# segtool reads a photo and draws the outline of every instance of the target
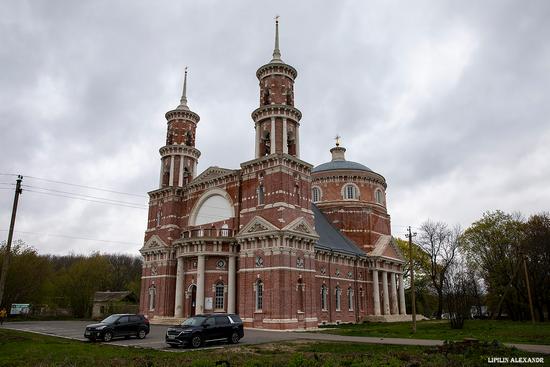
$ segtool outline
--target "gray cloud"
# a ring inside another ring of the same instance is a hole
[[[317,165],[328,160],[335,133],[342,135],[348,159],[358,161],[383,174],[389,182],[388,199],[394,234],[400,235],[406,225],[416,226],[429,217],[467,226],[488,209],[520,210],[526,214],[548,209],[550,169],[547,160],[550,155],[549,92],[550,86],[549,5],[544,1],[447,2],[443,1],[397,2],[287,2],[272,4],[244,1],[227,3],[212,1],[189,4],[174,1],[155,4],[146,1],[81,3],[68,1],[22,2],[13,0],[0,4],[0,132],[0,173],[15,173],[144,195],[140,198],[50,183],[26,177],[24,184],[147,204],[146,192],[157,187],[159,164],[158,148],[163,144],[166,131],[164,113],[178,104],[183,66],[190,65],[188,97],[191,108],[201,116],[196,143],[202,152],[199,170],[215,165],[232,168],[253,157],[253,129],[250,114],[259,104],[255,69],[270,60],[273,42],[273,15],[281,14],[281,43],[283,59],[297,68],[296,101],[302,112],[302,159]],[[16,235],[46,253],[105,251],[136,252],[142,242],[147,210],[110,206],[29,192],[22,195],[17,227],[20,232],[48,233],[125,242],[107,243],[21,233]],[[8,227],[13,191],[0,189],[0,230]],[[13,176],[0,176],[0,182],[14,183]]]

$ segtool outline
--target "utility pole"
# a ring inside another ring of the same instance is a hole
[[[16,182],[16,186],[11,219],[8,237],[0,277],[0,305],[2,305],[7,275],[11,252],[11,247],[16,216],[18,202],[19,196],[22,193],[21,184],[23,176],[19,175]]]
[[[531,295],[530,286],[527,268],[526,260],[526,256],[525,254],[521,254],[523,261],[525,275],[525,279],[528,292],[528,297],[530,309],[532,323],[535,324],[535,318],[533,308],[532,298]]]
[[[417,235],[412,233],[410,225],[408,228],[408,232],[405,237],[408,237],[409,243],[410,266],[411,284],[411,293],[412,315],[412,334],[416,333],[416,310],[415,295],[414,272],[413,250],[412,249],[412,237]]]

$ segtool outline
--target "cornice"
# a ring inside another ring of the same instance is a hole
[[[298,76],[297,70],[293,67],[287,64],[283,63],[270,63],[260,66],[256,73],[257,78],[260,80],[267,76],[272,75],[280,75],[287,76],[293,80]]]
[[[261,120],[276,117],[289,118],[297,122],[299,122],[302,117],[301,111],[296,108],[292,106],[286,105],[273,104],[269,105],[262,106],[253,111],[251,115],[253,119],[256,123]]]
[[[167,145],[160,148],[159,151],[162,157],[163,157],[175,154],[178,155],[183,155],[192,157],[196,159],[200,158],[201,152],[194,147],[189,146],[185,145],[180,145],[174,144],[172,145]]]

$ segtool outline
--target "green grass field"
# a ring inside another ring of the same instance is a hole
[[[417,333],[412,335],[410,322],[390,323],[367,323],[351,325],[341,325],[325,329],[321,332],[341,335],[407,338],[446,340],[462,340],[466,338],[473,338],[485,341],[497,340],[501,342],[535,344],[550,344],[550,322],[533,324],[526,322],[479,320],[470,320],[466,321],[463,329],[451,329],[448,320],[417,321]]]
[[[491,344],[483,344],[472,347],[454,344],[443,347],[394,346],[344,343],[334,343],[303,341],[240,346],[212,349],[187,350],[179,352],[166,352],[148,349],[121,347],[96,343],[83,342],[4,329],[0,329],[0,366],[121,366],[167,367],[174,366],[209,367],[220,366],[289,366],[293,367],[378,366],[487,366],[487,357],[544,357],[533,353],[528,353]]]

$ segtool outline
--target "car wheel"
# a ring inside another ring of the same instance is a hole
[[[191,345],[193,348],[197,348],[201,346],[203,342],[203,341],[200,335],[196,334],[198,335],[193,336],[191,340]]]
[[[110,331],[106,331],[108,332],[105,332],[103,336],[103,340],[104,342],[108,342],[112,340],[113,336],[113,333]]]
[[[233,332],[229,338],[228,338],[230,343],[235,344],[237,344],[239,341],[239,336],[237,332]]]
[[[138,331],[137,336],[139,339],[143,339],[145,338],[147,333],[146,332],[144,329],[142,329]]]

